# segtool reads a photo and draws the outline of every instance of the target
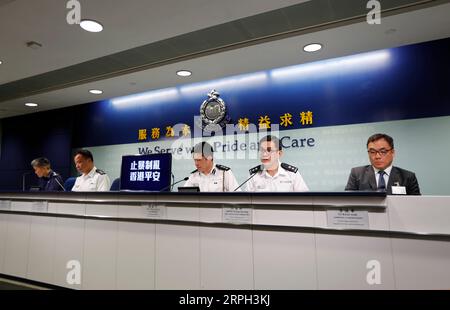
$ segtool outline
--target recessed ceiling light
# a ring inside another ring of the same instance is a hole
[[[98,95],[103,93],[103,91],[101,90],[95,89],[93,89],[88,91],[92,94],[94,94]]]
[[[25,106],[32,107],[36,107],[39,105],[35,103],[25,103]]]
[[[303,47],[303,50],[306,52],[314,52],[318,51],[322,49],[322,45],[318,43],[311,43],[313,44],[309,44]]]
[[[183,77],[187,77],[193,74],[191,73],[193,72],[186,70],[179,70],[178,72],[177,70],[177,75]]]
[[[0,65],[3,63],[0,59]]]
[[[100,32],[103,30],[103,26],[98,22],[93,20],[82,20],[80,23],[80,27],[89,32]]]

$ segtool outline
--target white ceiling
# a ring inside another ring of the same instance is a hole
[[[104,56],[182,34],[264,12],[307,1],[304,0],[176,0],[79,0],[81,4],[81,18],[99,20],[104,26],[104,31],[100,33],[89,33],[74,25],[70,25],[65,21],[68,11],[65,0],[8,0],[5,5],[0,5],[0,36],[2,44],[0,58],[4,60],[4,67],[0,73],[0,84],[58,69]],[[43,44],[43,48],[35,50],[26,47],[25,43],[32,40]]]
[[[185,33],[305,1],[271,0],[167,0],[163,1],[133,0],[110,0],[82,1],[82,18],[91,18],[101,21],[106,28],[102,33],[94,34],[85,32],[76,26],[69,26],[65,20],[66,14],[65,1],[59,0],[0,0],[0,60],[5,61],[0,67],[0,84],[46,72]],[[393,16],[383,17],[381,25],[369,25],[364,22],[297,36],[184,61],[96,82],[0,103],[0,118],[75,105],[153,89],[163,88],[238,74],[297,64],[361,52],[404,45],[450,37],[450,4],[437,6]],[[308,42],[320,42],[325,45],[323,50],[315,54],[302,53],[301,47]],[[25,41],[33,40],[44,44],[43,48],[35,51],[25,47]],[[181,68],[194,71],[190,78],[180,78],[174,73]],[[100,96],[91,95],[87,91],[93,88],[104,89],[104,94]],[[31,109],[23,105],[29,101],[40,103],[39,108]]]

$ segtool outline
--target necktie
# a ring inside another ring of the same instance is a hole
[[[386,186],[385,182],[384,177],[385,172],[381,170],[377,173],[379,174],[378,185],[378,190],[384,191],[386,190]]]

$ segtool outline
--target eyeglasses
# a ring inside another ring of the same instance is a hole
[[[376,156],[376,154],[378,154],[382,157],[384,157],[393,149],[383,149],[377,150],[373,149],[369,149],[368,152],[371,156]]]
[[[268,149],[260,149],[259,152],[261,154],[272,154],[278,152],[278,150],[274,149],[276,150]]]

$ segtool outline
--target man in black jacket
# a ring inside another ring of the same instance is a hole
[[[420,195],[420,188],[416,177],[414,173],[391,165],[395,155],[393,138],[385,134],[374,134],[367,140],[367,146],[369,158],[371,165],[352,168],[345,190],[350,190],[385,191],[388,195],[393,194],[393,188],[395,194]]]
[[[33,167],[35,173],[39,178],[39,187],[40,191],[64,191],[63,181],[61,176],[53,171],[51,168],[49,160],[46,158],[42,157],[34,159],[31,163],[32,168]]]

